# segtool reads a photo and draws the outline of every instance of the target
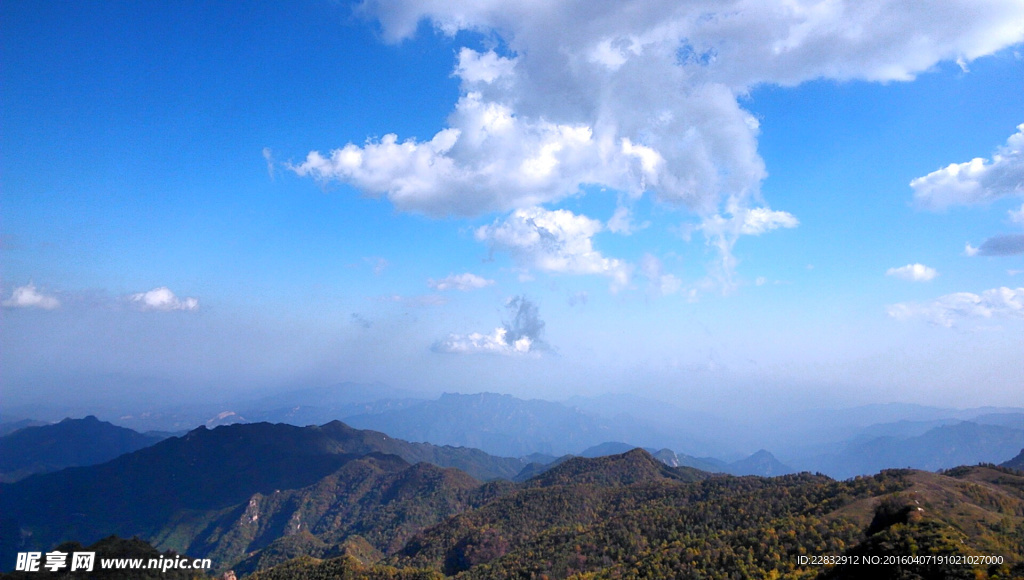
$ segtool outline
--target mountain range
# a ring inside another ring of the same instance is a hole
[[[578,397],[562,402],[527,400],[492,393],[446,394],[433,398],[378,384],[343,383],[338,385],[274,393],[229,405],[215,402],[192,422],[212,427],[225,424],[266,421],[302,426],[340,420],[355,427],[389,433],[405,440],[479,449],[487,454],[520,459],[495,473],[471,472],[476,478],[513,477],[525,466],[536,462],[533,472],[565,455],[579,455],[608,442],[622,442],[619,452],[641,446],[670,465],[686,465],[713,472],[768,475],[805,470],[840,478],[870,474],[892,466],[935,470],[963,464],[1004,461],[1024,445],[1024,408],[945,409],[901,404],[871,405],[843,410],[803,410],[781,417],[750,417],[745,424],[667,403],[626,395]],[[171,424],[179,425],[183,416],[172,409],[118,416],[116,424],[155,427],[164,423],[142,421],[143,417],[177,417]],[[760,449],[772,457],[760,454],[761,464],[748,459]]]
[[[344,576],[354,578],[437,578],[458,574],[460,578],[554,577],[703,577],[717,569],[751,577],[812,576],[836,571],[800,565],[797,556],[810,549],[823,554],[894,554],[909,542],[936,554],[1004,554],[1003,565],[971,570],[978,578],[1024,574],[1024,473],[994,466],[960,467],[940,473],[900,470],[842,481],[807,473],[769,478],[715,474],[685,466],[672,467],[641,448],[599,457],[566,457],[517,484],[508,478],[525,460],[492,457],[479,450],[410,443],[376,431],[359,430],[337,421],[317,426],[258,423],[203,427],[98,465],[69,468],[0,485],[0,562],[9,567],[16,551],[47,550],[67,540],[90,544],[112,535],[141,538],[159,549],[211,558],[220,572],[230,568],[259,580]],[[496,478],[487,483],[453,466],[455,462]],[[760,464],[769,456],[756,452],[750,462]]]
[[[800,468],[822,472],[834,477],[843,478],[875,472],[881,469],[897,467],[909,467],[933,471],[959,465],[983,463],[998,463],[1010,457],[1024,446],[1024,428],[1018,428],[1014,422],[1010,426],[969,421],[960,421],[952,424],[943,424],[930,428],[918,435],[908,436],[884,435],[872,438],[859,438],[849,442],[834,452],[804,459],[796,464]],[[1024,427],[1024,415],[1016,415],[1022,419],[1020,425]]]
[[[842,478],[875,473],[884,468],[899,467],[933,470],[974,463],[999,463],[1024,446],[1024,409],[981,409],[960,411],[905,405],[877,405],[853,409],[848,413],[822,412],[794,418],[792,425],[767,424],[764,439],[752,441],[754,453],[735,450],[713,458],[707,449],[724,449],[721,443],[700,447],[697,441],[720,439],[732,427],[727,420],[716,426],[708,417],[699,422],[689,413],[665,404],[658,410],[654,402],[619,397],[611,399],[623,412],[613,415],[598,412],[603,406],[577,398],[582,407],[540,400],[523,400],[507,395],[480,393],[472,395],[446,394],[431,401],[407,401],[399,408],[383,408],[342,419],[353,426],[387,432],[408,440],[478,448],[495,455],[523,457],[536,453],[549,457],[587,453],[598,446],[622,442],[617,452],[641,446],[656,454],[666,448],[676,455],[664,454],[666,462],[735,474],[774,475],[804,470]],[[776,434],[789,430],[799,434],[803,428],[805,437],[799,446]],[[669,418],[661,416],[667,411],[681,414],[677,422],[686,426],[673,435]],[[694,425],[703,424],[704,434],[695,434]],[[832,422],[827,427],[817,424],[822,421]],[[813,439],[809,433],[816,433],[822,439]],[[774,441],[783,449],[769,447]]]

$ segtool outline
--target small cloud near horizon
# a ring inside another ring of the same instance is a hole
[[[46,310],[53,310],[59,308],[61,304],[59,300],[54,296],[45,294],[39,291],[32,282],[23,286],[17,287],[13,290],[10,298],[0,303],[3,307],[10,308],[34,308]]]
[[[194,297],[178,298],[168,287],[159,287],[151,290],[130,295],[128,299],[129,303],[140,310],[147,311],[199,311],[199,300]]]
[[[523,296],[515,296],[506,303],[506,309],[512,317],[489,334],[476,332],[463,335],[453,333],[447,337],[434,343],[432,350],[437,353],[456,354],[485,354],[522,355],[550,350],[549,345],[542,339],[545,323],[539,317],[538,306]]]

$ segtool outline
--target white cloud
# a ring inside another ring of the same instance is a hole
[[[590,173],[599,168],[602,160],[601,145],[594,140],[591,128],[581,124],[524,121],[504,104],[484,101],[480,92],[470,92],[460,98],[449,121],[453,126],[437,133],[430,141],[422,142],[410,138],[399,143],[397,135],[387,134],[379,141],[370,141],[359,147],[351,143],[324,156],[314,151],[300,164],[290,166],[296,173],[325,182],[335,180],[348,183],[373,196],[385,196],[400,210],[418,212],[437,217],[452,215],[465,216],[556,201],[577,192],[581,183],[602,180]]]
[[[10,298],[2,302],[2,306],[9,308],[37,308],[47,310],[52,310],[60,307],[60,302],[56,297],[42,293],[31,283],[24,286],[17,287],[13,290]]]
[[[440,280],[428,279],[428,286],[437,290],[441,291],[453,289],[465,291],[484,288],[494,284],[495,280],[486,279],[471,273],[457,274],[459,275],[452,274]]]
[[[565,61],[572,57],[613,73],[652,56],[664,42],[676,48],[675,60],[712,69],[705,74],[745,85],[767,82],[791,84],[820,77],[879,81],[906,80],[930,68],[937,60],[970,61],[1021,41],[1024,10],[1013,0],[955,0],[926,4],[888,0],[837,1],[781,0],[697,2],[681,3],[670,0],[625,1],[615,0],[510,3],[503,0],[395,1],[368,0],[361,5],[364,15],[381,20],[386,40],[396,41],[413,36],[421,19],[430,19],[442,32],[453,36],[458,30],[497,31],[518,53],[563,45],[564,53],[547,55],[549,60]]]
[[[475,236],[478,240],[490,243],[493,248],[508,251],[520,265],[548,272],[603,275],[612,278],[613,287],[620,288],[628,284],[631,269],[628,264],[618,259],[606,257],[593,248],[592,237],[603,229],[601,222],[564,210],[551,211],[538,207],[517,210],[504,220],[476,229]]]
[[[531,344],[528,337],[524,337],[512,343],[507,339],[507,331],[503,328],[496,328],[492,334],[487,335],[476,333],[465,335],[452,334],[434,345],[433,350],[437,352],[456,354],[474,354],[485,353],[509,355],[529,353]]]
[[[148,291],[139,293],[133,294],[128,297],[129,302],[138,309],[148,311],[197,311],[199,308],[199,302],[197,298],[191,297],[180,299],[167,287],[159,287]]]
[[[502,52],[460,49],[452,72],[460,81],[460,95],[444,129],[418,138],[391,134],[359,145],[350,143],[325,155],[315,150],[291,169],[301,175],[350,184],[368,195],[386,197],[400,210],[442,216],[520,210],[564,199],[580,192],[583,185],[602,185],[635,198],[648,192],[662,202],[695,211],[702,219],[748,212],[738,229],[709,234],[709,242],[721,251],[722,279],[731,279],[731,249],[738,235],[752,235],[797,224],[790,214],[761,209],[760,186],[767,173],[757,150],[758,122],[736,99],[760,84],[794,85],[816,79],[907,81],[943,60],[967,65],[973,60],[1024,40],[1024,4],[1014,0],[952,0],[936,3],[889,0],[728,0],[720,2],[679,2],[675,0],[548,0],[540,3],[499,0],[365,0],[357,9],[364,17],[379,21],[384,38],[394,43],[413,36],[424,19],[452,38],[461,30],[492,35],[501,40]]]
[[[919,282],[924,281],[929,281],[935,278],[938,274],[936,270],[932,268],[919,263],[916,263],[897,268],[890,268],[886,271],[886,275],[895,277],[904,280]]]
[[[632,93],[649,81],[645,74],[620,81],[626,91],[607,104],[595,101],[591,92],[560,95],[581,107],[569,109],[554,95],[569,87],[538,86],[518,72],[525,56],[518,56],[499,81],[487,83],[478,68],[481,62],[502,62],[498,55],[463,49],[454,73],[462,79],[463,91],[445,128],[426,141],[389,134],[361,145],[350,143],[327,154],[311,151],[303,162],[289,166],[295,172],[322,182],[339,181],[352,185],[369,195],[387,197],[398,209],[436,216],[469,215],[520,208],[558,201],[579,192],[582,184],[600,184],[636,197],[649,190],[666,202],[704,211],[714,208],[723,192],[754,192],[766,173],[756,150],[757,120],[739,107],[732,92],[722,85],[707,84],[682,92],[666,79],[658,84],[658,92],[643,95],[658,100],[655,111],[633,111]],[[589,74],[575,82],[607,84],[612,80]],[[569,71],[535,71],[547,77]],[[673,75],[675,82],[685,85],[681,70]],[[670,50],[665,64],[675,70]],[[607,119],[597,114],[600,107],[607,108]],[[656,114],[654,126],[644,117]],[[566,110],[549,110],[553,105]]]
[[[951,327],[959,320],[974,318],[1024,318],[1024,288],[1013,289],[1005,287],[983,291],[980,295],[966,292],[953,293],[923,304],[915,303],[901,303],[889,306],[887,310],[889,316],[901,320],[919,318],[936,325]]]
[[[452,334],[434,344],[432,350],[439,353],[458,354],[482,354],[521,355],[548,350],[548,345],[542,339],[545,323],[539,318],[537,306],[523,296],[517,296],[509,300],[505,306],[512,318],[490,334],[472,333],[464,335]]]
[[[978,158],[962,163],[955,163],[911,181],[916,203],[928,209],[941,209],[954,205],[970,205],[984,203],[1006,196],[1024,194],[1024,123],[1017,127],[1018,132],[1009,137],[1006,144],[997,150],[990,160]],[[1011,218],[1015,219],[1015,214],[1011,211]]]
[[[759,235],[778,228],[796,228],[799,224],[797,218],[788,212],[771,210],[763,207],[740,210],[740,215],[742,222],[740,233],[744,235]]]

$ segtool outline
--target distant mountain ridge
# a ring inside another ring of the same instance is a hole
[[[655,458],[667,465],[673,467],[689,467],[712,473],[727,473],[733,475],[757,475],[767,477],[796,473],[794,469],[780,462],[769,452],[763,449],[745,458],[729,463],[713,458],[697,458],[665,449],[658,450],[644,449]],[[625,453],[638,447],[626,443],[616,442],[607,442],[597,446],[591,447],[580,453],[581,457],[595,458],[610,455]]]
[[[324,424],[334,420],[343,420],[356,415],[381,413],[400,409],[422,403],[425,399],[415,397],[412,392],[378,383],[367,384],[344,382],[335,385],[307,388],[261,397],[242,406],[242,414],[257,422],[286,423],[299,426]]]
[[[388,432],[407,440],[476,447],[491,454],[518,457],[539,453],[551,457],[578,454],[623,452],[634,445],[590,451],[598,446],[617,441],[634,441],[669,464],[685,465],[708,471],[769,476],[806,470],[841,478],[874,473],[882,469],[904,467],[932,470],[982,462],[997,462],[1024,445],[1024,413],[1015,408],[944,409],[902,404],[872,405],[841,411],[821,412],[822,433],[841,434],[845,437],[813,452],[783,453],[763,441],[758,444],[771,450],[771,457],[742,458],[725,461],[699,452],[700,457],[677,451],[663,452],[664,441],[675,440],[692,447],[699,440],[714,440],[713,432],[694,431],[694,424],[706,430],[715,428],[709,417],[701,422],[694,413],[671,406],[650,410],[658,415],[658,428],[664,428],[673,413],[681,413],[689,424],[686,431],[674,434],[640,429],[643,421],[628,415],[599,415],[559,403],[488,393],[467,395],[447,393],[436,400],[405,404],[388,410],[380,406],[372,412],[345,419],[354,426]],[[609,399],[609,405],[639,413],[655,403],[618,395]],[[587,408],[597,408],[595,401],[573,399]],[[543,470],[546,457],[530,470],[535,474]],[[768,424],[769,434],[783,430],[778,424]],[[661,442],[655,448],[644,441]],[[898,420],[879,424],[872,420]]]
[[[728,465],[729,472],[736,475],[757,475],[766,477],[770,477],[795,473],[796,470],[782,463],[766,450],[762,449],[748,457],[734,462]]]
[[[48,422],[30,419],[19,419],[17,420],[5,420],[0,423],[0,437],[4,436],[26,427],[35,426],[41,426],[49,424]]]
[[[443,395],[433,400],[417,399],[414,393],[377,384],[344,383],[277,393],[227,407],[207,410],[201,417],[208,427],[217,424],[269,420],[297,425],[324,424],[337,418],[352,426],[390,433],[405,440],[479,449],[490,455],[523,459],[491,474],[473,470],[472,463],[460,466],[479,478],[501,477],[518,478],[540,472],[545,465],[564,455],[585,453],[587,449],[611,441],[626,441],[649,450],[669,465],[686,465],[708,471],[768,475],[803,469],[842,478],[895,467],[938,469],[964,464],[1001,461],[1024,445],[1024,408],[947,409],[904,404],[869,405],[841,410],[796,410],[789,416],[748,418],[744,425],[676,405],[623,394],[574,399],[561,403],[488,393]],[[749,449],[768,448],[776,462],[733,466]],[[129,425],[141,425],[135,416],[120,417]],[[532,463],[539,464],[520,477],[519,472]],[[442,465],[443,459],[422,457]]]
[[[163,437],[140,433],[102,421],[91,415],[81,419],[67,418],[57,424],[38,426],[29,426],[0,437],[0,482],[13,482],[33,474],[56,471],[68,467],[100,464],[124,454],[144,448],[159,442]]]
[[[384,431],[409,441],[428,441],[439,444],[474,447],[495,455],[517,457],[538,453],[559,456],[605,441],[618,439],[614,424],[557,403],[540,400],[524,400],[508,395],[481,393],[469,395],[446,393],[436,400],[390,411],[348,417],[345,421],[354,427]]]
[[[928,430],[922,434],[911,437],[886,436],[852,442],[837,452],[808,459],[798,467],[824,472],[834,477],[842,478],[875,472],[881,469],[906,467],[933,471],[963,465],[982,463],[997,463],[1024,447],[1024,430],[997,424],[984,424],[967,421],[963,421],[953,424],[945,424]]]
[[[425,462],[444,467],[455,467],[482,481],[499,478],[510,479],[525,466],[525,462],[520,459],[490,455],[476,448],[466,447],[441,446],[430,443],[414,443],[376,431],[364,429],[357,429],[339,421],[335,420],[318,428],[339,443],[346,453],[364,454],[374,452],[397,455],[411,464]]]

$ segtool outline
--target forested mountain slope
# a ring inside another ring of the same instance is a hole
[[[378,563],[360,563],[349,560],[303,561],[257,575],[258,580],[315,577],[316,573],[342,569],[353,578],[429,577],[486,578],[846,578],[1024,578],[1024,476],[1005,469],[981,466],[961,468],[940,474],[900,469],[838,483],[824,476],[801,474],[773,478],[718,476],[690,482],[668,477],[624,483],[610,476],[606,482],[533,484],[449,519],[412,538],[402,550]],[[1003,564],[977,565],[913,563],[838,568],[810,563],[811,556],[899,556],[999,556]]]
[[[373,463],[375,470],[395,474],[411,468],[411,473],[426,473],[431,469],[409,465],[421,461],[443,466],[456,465],[468,472],[488,478],[513,475],[522,469],[521,460],[492,457],[478,450],[409,443],[380,433],[353,429],[337,421],[318,427],[297,427],[280,424],[239,424],[210,429],[201,428],[96,466],[68,468],[59,472],[37,475],[12,484],[0,484],[0,554],[7,562],[17,550],[44,549],[69,539],[89,544],[113,533],[123,537],[139,536],[156,542],[157,547],[188,551],[238,553],[246,544],[239,539],[236,547],[228,547],[224,532],[211,530],[255,498],[271,495],[283,490],[299,490],[313,485],[351,463],[365,459],[357,465]],[[480,482],[460,470],[457,476],[446,476],[463,487],[479,486]],[[360,471],[368,481],[378,484],[376,472]],[[434,523],[449,512],[428,510]],[[272,541],[263,535],[259,547]]]

